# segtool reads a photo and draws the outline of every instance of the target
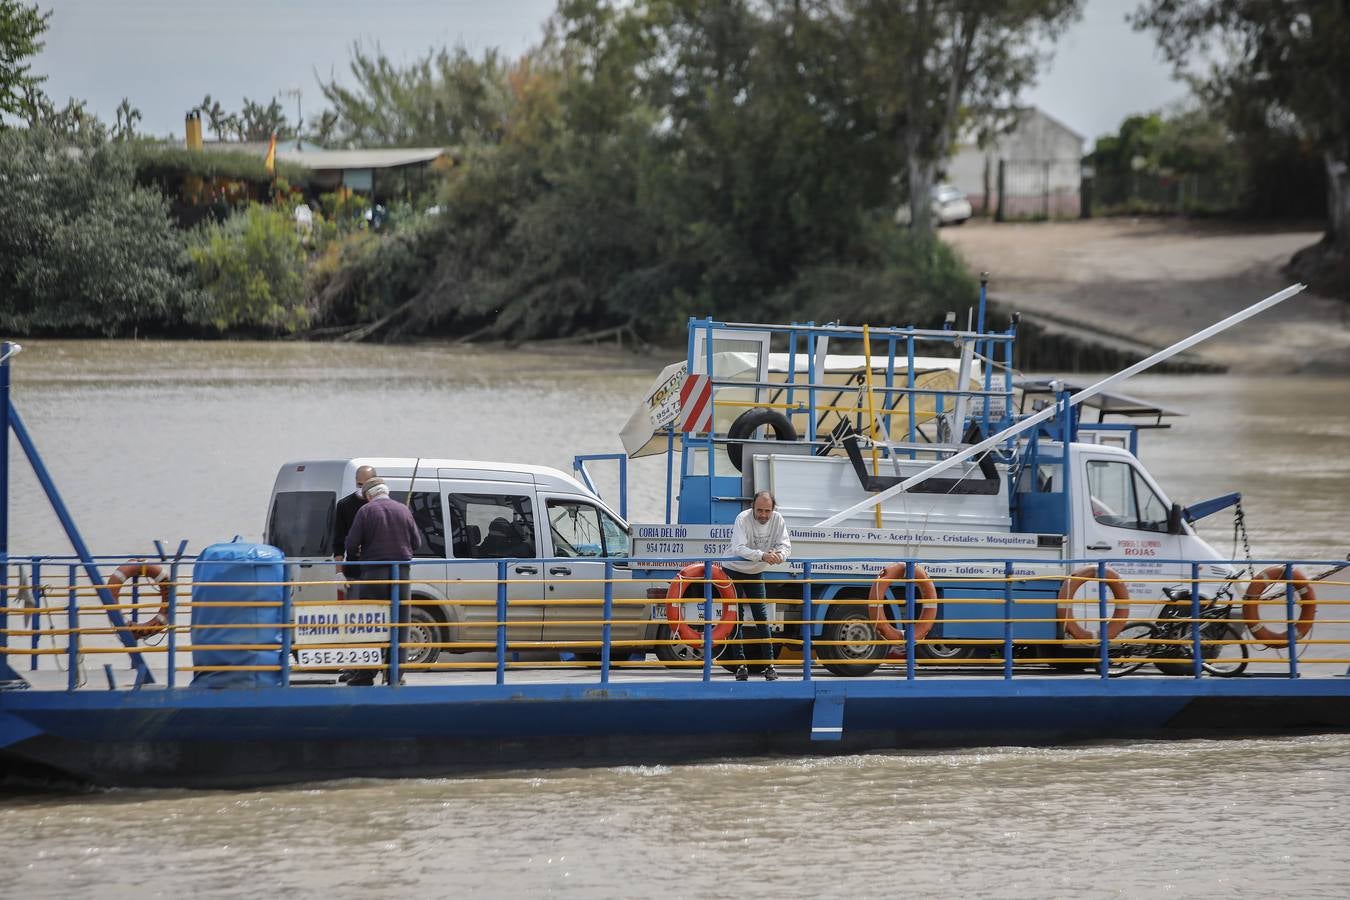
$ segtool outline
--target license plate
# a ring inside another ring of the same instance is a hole
[[[383,663],[383,653],[381,647],[347,647],[343,648],[297,649],[298,665],[306,667],[337,667],[357,665],[379,665]]]

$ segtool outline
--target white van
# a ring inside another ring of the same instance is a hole
[[[502,559],[507,562],[508,638],[509,642],[599,642],[602,638],[605,559],[614,558],[612,641],[653,641],[656,627],[644,582],[634,581],[627,562],[631,541],[629,525],[598,497],[570,475],[548,467],[440,459],[360,458],[292,461],[281,467],[273,487],[265,530],[267,542],[280,548],[297,567],[294,578],[302,583],[293,594],[297,612],[296,645],[303,644],[305,615],[313,617],[312,601],[336,598],[339,574],[332,555],[337,500],[355,490],[355,471],[364,464],[374,467],[397,501],[408,502],[423,536],[411,568],[413,601],[430,601],[413,605],[406,643],[449,643],[448,652],[492,651],[497,639],[497,581]],[[411,648],[409,663],[435,663],[442,648]],[[599,646],[563,646],[581,656],[599,656]],[[648,644],[615,648],[613,658],[649,649]],[[345,640],[338,628],[325,632],[333,643]],[[332,607],[352,616],[350,603]]]

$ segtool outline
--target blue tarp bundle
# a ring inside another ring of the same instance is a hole
[[[279,647],[282,641],[281,604],[288,589],[281,583],[285,581],[284,553],[274,546],[236,541],[213,544],[202,551],[194,568],[192,598],[193,666],[279,666],[280,650],[201,649],[204,645],[271,644]],[[276,686],[281,684],[281,671],[220,671],[195,673],[193,687],[222,688]],[[270,602],[277,606],[238,606],[233,603]]]

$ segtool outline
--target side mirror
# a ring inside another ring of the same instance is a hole
[[[1180,535],[1185,533],[1183,507],[1178,503],[1174,502],[1169,511],[1167,523],[1167,533],[1171,535]]]

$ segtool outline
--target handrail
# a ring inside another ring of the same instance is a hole
[[[595,566],[569,579],[570,594],[530,597],[517,592],[516,560],[488,561],[497,577],[456,578],[456,569],[484,561],[413,560],[408,578],[370,581],[407,590],[412,623],[394,627],[398,602],[336,600],[337,578],[269,582],[282,599],[235,598],[208,602],[192,596],[194,560],[186,557],[170,582],[176,598],[165,634],[128,648],[114,642],[128,626],[110,622],[108,612],[145,613],[161,601],[133,596],[109,609],[97,600],[99,586],[84,579],[83,562],[67,562],[65,583],[33,582],[31,605],[13,600],[3,607],[4,659],[42,690],[86,688],[85,661],[121,656],[147,664],[168,690],[184,689],[206,673],[262,673],[281,686],[317,679],[334,684],[339,667],[387,672],[415,686],[454,672],[490,671],[499,684],[571,669],[606,686],[618,677],[674,677],[693,669],[704,682],[721,678],[720,649],[741,644],[751,664],[778,660],[802,681],[822,677],[823,669],[800,665],[802,652],[832,672],[874,672],[874,677],[929,678],[974,671],[1009,680],[1042,677],[1049,667],[1075,667],[1108,679],[1129,668],[1211,678],[1229,666],[1292,679],[1345,674],[1350,645],[1332,626],[1350,625],[1350,580],[1343,561],[1255,561],[1254,565],[1282,567],[1281,577],[1261,576],[1265,591],[1204,604],[1199,595],[1234,589],[1232,579],[1201,571],[1237,562],[1189,563],[1190,578],[1125,575],[1134,586],[1188,585],[1186,598],[1133,601],[1129,627],[1110,635],[1101,626],[1113,622],[1103,569],[1126,560],[1031,560],[1033,571],[1005,558],[931,561],[933,568],[958,561],[967,572],[938,574],[942,628],[916,635],[923,612],[914,577],[894,579],[889,601],[866,598],[875,571],[892,560],[859,557],[857,571],[840,574],[839,559],[800,560],[796,571],[778,573],[768,582],[778,630],[766,642],[747,636],[712,637],[721,604],[707,580],[683,604],[647,596],[648,588],[661,589],[685,560],[572,558],[527,560]],[[1057,594],[1066,573],[1086,562],[1098,564],[1097,574],[1083,578],[1085,599],[1064,601]],[[872,622],[874,615],[904,634],[900,642],[834,626],[838,621]],[[60,571],[53,557],[27,557],[5,567],[38,573]],[[667,631],[670,604],[699,634],[692,643]],[[1316,584],[1316,630],[1301,634],[1306,587]],[[1085,641],[1062,632],[1066,601],[1075,621],[1095,636]],[[1262,627],[1289,633],[1287,646],[1274,646],[1255,631]],[[232,611],[223,621],[192,621],[201,610]],[[242,654],[232,661],[199,658],[203,654]],[[258,586],[251,581],[212,584],[212,588]],[[463,618],[442,621],[448,605]],[[397,661],[400,646],[413,655],[406,663]],[[1324,565],[1326,573],[1302,575]]]

